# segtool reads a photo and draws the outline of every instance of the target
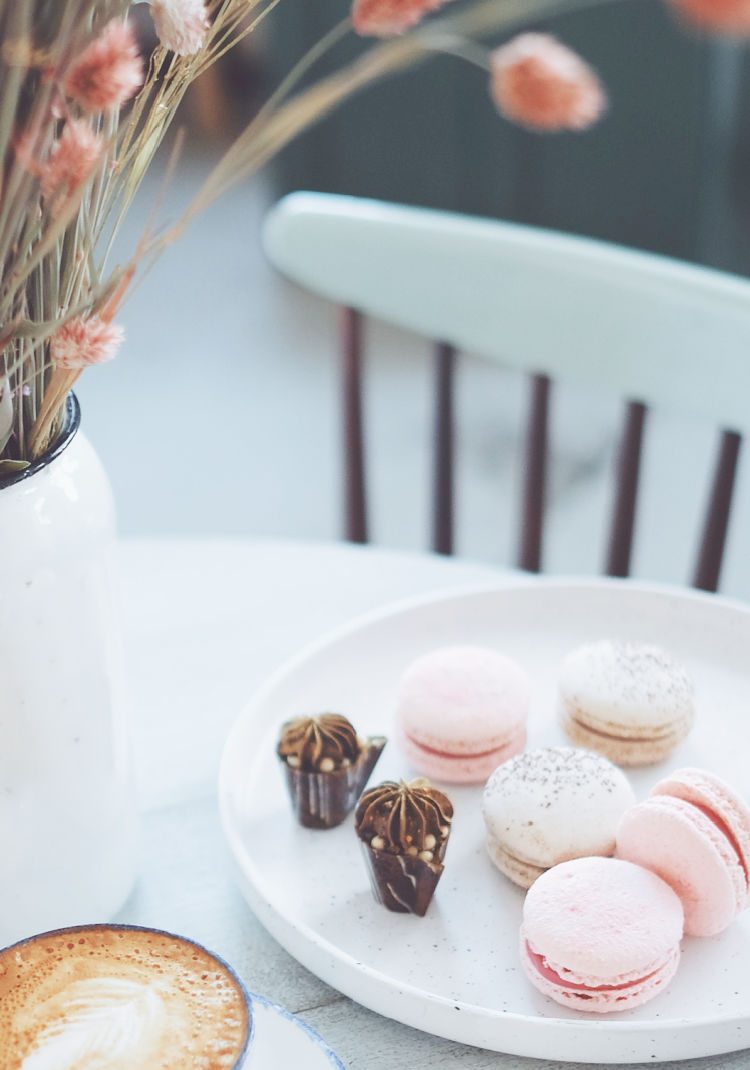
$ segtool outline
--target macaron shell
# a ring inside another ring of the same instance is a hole
[[[744,875],[745,891],[738,897],[738,909],[745,909],[750,903],[750,809],[743,799],[725,782],[709,771],[692,767],[686,767],[674,771],[667,777],[658,782],[652,790],[652,795],[666,795],[681,799],[702,809],[728,839],[736,855]]]
[[[537,866],[512,854],[499,840],[488,834],[486,838],[486,848],[490,859],[497,869],[520,887],[527,889],[545,872],[545,868]]]
[[[658,647],[641,643],[607,640],[601,640],[578,647],[563,660],[559,677],[559,686],[562,693],[587,709],[598,722],[622,723],[626,734],[659,734],[674,722],[693,719],[694,685],[685,670],[670,654]]]
[[[666,961],[681,938],[683,929],[683,911],[679,898],[665,882],[648,870],[621,859],[590,857],[565,862],[546,871],[527,893],[523,910],[523,922],[532,950],[542,955],[556,971],[566,970],[572,979],[589,985],[618,983],[644,975]]]
[[[632,786],[622,771],[599,754],[570,747],[543,747],[523,753],[496,768],[486,783],[482,799],[482,812],[487,832],[487,845],[490,856],[504,873],[525,886],[545,869],[576,857],[614,854],[616,830],[623,813],[636,802]],[[524,879],[517,881],[514,872]]]
[[[472,755],[464,753],[460,748],[453,753],[441,752],[422,746],[409,736],[399,727],[397,737],[402,750],[415,769],[431,779],[454,784],[484,783],[497,766],[523,750],[527,738],[525,724],[509,738],[504,740],[500,746],[482,755]],[[445,744],[446,748],[451,748],[453,741],[447,740]]]
[[[744,873],[730,844],[711,819],[695,806],[683,800],[666,795],[654,795],[626,812],[617,831],[617,857],[644,867],[662,878],[679,896],[684,909],[686,934],[706,937],[719,933],[729,925],[746,897],[746,882]]]
[[[419,657],[409,665],[399,684],[396,713],[396,727],[401,744],[415,768],[426,775],[446,782],[463,783],[484,781],[496,766],[524,748],[531,686],[526,674],[517,663],[492,649],[469,646],[454,646],[437,649]]]
[[[561,666],[558,683],[560,723],[573,743],[595,750],[621,765],[651,764],[668,756],[687,735],[692,727],[694,715],[694,689],[692,681],[683,667],[664,650],[647,644],[600,640],[580,647],[568,654]]]
[[[679,945],[674,948],[665,961],[645,976],[636,978],[617,986],[594,988],[577,986],[573,983],[564,983],[556,981],[550,970],[540,969],[539,956],[531,952],[522,929],[520,955],[521,963],[527,976],[537,989],[560,1004],[570,1009],[594,1013],[608,1013],[625,1011],[641,1005],[657,995],[665,988],[676,972],[680,959]]]
[[[452,748],[468,754],[498,746],[526,724],[530,692],[528,677],[516,662],[495,651],[479,647],[457,646],[437,649],[416,659],[407,669],[400,682],[396,715],[406,733],[425,745],[440,749],[446,740],[452,741]]]

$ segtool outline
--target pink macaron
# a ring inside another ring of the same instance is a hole
[[[543,873],[525,896],[520,937],[521,962],[530,982],[544,994],[570,1009],[599,1013],[617,1012],[639,1006],[665,989],[678,967],[684,915],[679,898],[669,886],[652,872],[617,858],[589,857],[562,863]]]
[[[524,750],[531,687],[526,674],[516,662],[494,650],[475,646],[453,646],[434,650],[418,658],[409,665],[400,682],[396,712],[396,724],[400,745],[416,770],[432,779],[452,783],[482,783],[501,762]]]
[[[714,935],[726,928],[738,913],[750,905],[750,809],[731,787],[713,773],[694,768],[682,768],[657,783],[648,799],[625,812],[618,828],[616,852],[619,857],[648,868],[665,880],[682,899],[686,933],[698,936]]]

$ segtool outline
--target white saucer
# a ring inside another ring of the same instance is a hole
[[[302,1067],[306,1070],[345,1070],[343,1063],[312,1028],[302,1020],[283,1008],[254,993],[250,993],[253,1012],[253,1037],[249,1059],[244,1070],[275,1070],[282,1067]]]

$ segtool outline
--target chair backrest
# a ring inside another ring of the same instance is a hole
[[[286,197],[269,212],[263,237],[269,260],[294,281],[342,306],[347,462],[347,537],[363,542],[367,536],[361,416],[361,315],[372,316],[435,340],[437,388],[434,549],[452,551],[453,378],[456,351],[467,351],[531,375],[532,389],[519,565],[537,571],[541,564],[550,379],[564,379],[606,386],[626,400],[626,417],[617,474],[617,491],[606,570],[610,575],[626,575],[629,570],[644,419],[652,406],[709,421],[724,432],[693,583],[710,591],[717,587],[741,437],[750,427],[750,280],[601,242],[526,226],[334,195],[298,193]]]

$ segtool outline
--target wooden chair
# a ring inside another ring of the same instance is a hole
[[[270,211],[265,228],[265,248],[272,263],[294,281],[341,306],[346,464],[346,538],[367,542],[362,415],[362,316],[372,316],[435,340],[435,441],[433,550],[449,554],[453,548],[453,402],[456,353],[464,350],[529,374],[531,388],[518,564],[526,570],[540,570],[547,462],[550,382],[565,379],[606,386],[624,399],[624,424],[615,476],[616,490],[605,571],[612,576],[627,576],[630,566],[644,425],[651,407],[674,411],[709,422],[721,431],[719,453],[692,584],[707,591],[717,589],[741,439],[750,426],[750,280],[601,242],[519,225],[341,196],[297,192],[284,198]]]

